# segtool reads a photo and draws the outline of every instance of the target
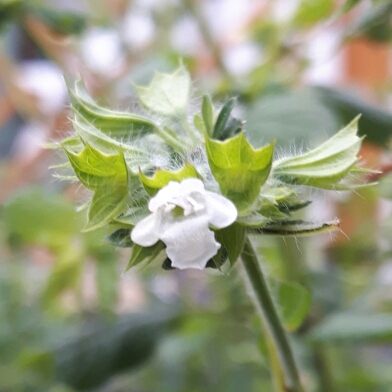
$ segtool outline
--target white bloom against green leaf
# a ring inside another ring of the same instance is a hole
[[[131,236],[133,242],[144,247],[152,246],[160,240],[166,244],[166,252],[174,267],[180,269],[192,268],[203,269],[211,258],[216,255],[221,245],[215,239],[214,233],[209,227],[221,229],[232,224],[237,219],[237,210],[233,203],[221,195],[205,190],[203,182],[198,179],[190,178],[184,180],[180,183],[172,181],[158,192],[149,202],[150,215],[138,222],[132,231]]]
[[[243,121],[230,115],[236,100],[230,99],[217,111],[209,97],[204,96],[200,113],[194,113],[189,104],[192,87],[189,72],[182,65],[172,74],[156,73],[149,87],[134,86],[139,103],[148,110],[143,114],[115,111],[99,106],[88,94],[82,82],[78,80],[73,87],[68,86],[74,118],[72,123],[76,133],[59,143],[67,155],[70,164],[60,166],[65,171],[64,178],[69,178],[68,169],[72,168],[77,179],[92,192],[85,230],[93,230],[106,225],[120,225],[121,229],[111,238],[120,246],[132,246],[132,256],[128,268],[145,260],[151,261],[165,248],[173,267],[203,269],[211,258],[217,267],[227,257],[232,266],[241,254],[247,233],[282,235],[305,235],[338,228],[336,221],[317,224],[292,220],[292,212],[303,208],[312,201],[304,198],[298,185],[325,189],[344,190],[364,185],[361,174],[372,172],[358,165],[362,139],[357,134],[358,117],[319,147],[296,156],[274,160],[274,141],[256,150],[247,139]],[[213,177],[219,187],[220,194],[205,190],[201,177],[209,181]],[[194,114],[194,124],[190,124],[187,117]],[[150,195],[149,217],[147,207],[147,199]]]

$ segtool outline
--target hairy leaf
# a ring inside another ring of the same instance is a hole
[[[88,210],[88,221],[83,230],[86,231],[94,230],[101,227],[110,222],[127,209],[128,192],[128,188],[126,185],[115,187],[109,185],[106,187],[101,187],[95,191]]]
[[[283,221],[268,223],[264,225],[259,228],[249,228],[248,230],[253,233],[262,234],[267,234],[283,236],[305,236],[319,233],[328,232],[339,229],[340,223],[338,219],[332,221],[321,223],[317,223],[307,222],[299,220],[287,221]]]
[[[351,185],[347,185],[341,182],[345,177],[353,175],[363,170],[356,166],[358,159],[357,155],[361,146],[362,139],[357,136],[357,127],[359,116],[343,129],[318,147],[306,153],[297,156],[280,159],[274,163],[273,172],[273,176],[283,182],[291,184],[298,184],[311,186],[326,189],[349,189]]]
[[[138,115],[125,112],[115,111],[99,106],[91,97],[87,92],[82,80],[77,80],[72,88],[68,83],[68,91],[73,111],[78,122],[80,116],[93,126],[111,138],[118,141],[130,139],[134,137],[139,137],[145,134],[154,132],[155,124],[146,118]]]
[[[120,216],[116,218],[113,222],[119,225],[124,226],[128,228],[133,228],[140,220],[144,218],[148,215],[150,214],[150,212],[146,203],[139,205],[131,206]]]
[[[252,212],[251,214],[247,215],[237,218],[237,223],[244,226],[251,228],[259,228],[263,227],[268,224],[270,220],[261,214],[256,212]]]
[[[132,175],[127,168],[122,151],[120,151],[116,154],[106,155],[87,144],[83,150],[78,155],[64,147],[65,151],[74,170],[76,175],[83,185],[94,192],[89,208],[88,215],[88,221],[85,227],[85,231],[96,229],[104,225],[112,220],[126,210],[129,195],[128,184]]]
[[[183,117],[185,116],[189,98],[191,85],[191,80],[189,74],[182,64],[173,74],[165,74],[156,72],[150,86],[146,87],[138,86],[134,86],[139,99],[144,106],[151,111],[162,115],[174,117]]]

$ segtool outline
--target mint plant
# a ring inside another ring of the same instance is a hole
[[[149,87],[135,86],[135,91],[141,107],[136,112],[115,111],[100,106],[90,97],[81,81],[68,86],[73,116],[72,123],[76,133],[57,144],[68,156],[68,161],[61,169],[71,168],[73,173],[70,178],[81,182],[92,193],[88,205],[86,231],[107,227],[111,232],[108,238],[114,245],[132,247],[128,269],[143,262],[148,263],[160,259],[164,269],[177,268],[182,269],[211,267],[221,269],[234,266],[238,259],[242,260],[250,283],[255,292],[255,297],[272,349],[276,351],[280,369],[274,370],[286,391],[301,391],[299,375],[280,315],[273,301],[249,234],[291,235],[306,235],[339,228],[338,220],[327,222],[305,222],[293,218],[292,213],[305,207],[311,202],[304,190],[309,187],[331,190],[347,190],[363,185],[360,175],[370,171],[357,165],[362,139],[357,136],[358,117],[330,139],[315,149],[295,156],[276,159],[274,155],[274,142],[256,149],[247,140],[243,121],[231,115],[236,100],[230,99],[219,108],[213,104],[209,96],[203,96],[199,113],[192,113],[190,107],[192,84],[187,70],[181,65],[173,74],[156,73]]]

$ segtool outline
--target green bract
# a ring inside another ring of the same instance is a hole
[[[135,86],[136,95],[144,109],[143,114],[133,112],[115,111],[100,106],[90,97],[82,81],[68,86],[73,115],[72,124],[76,133],[58,144],[66,153],[69,163],[55,167],[60,171],[72,169],[74,175],[55,173],[59,177],[77,179],[92,192],[85,231],[107,226],[113,231],[107,238],[113,245],[133,248],[129,267],[146,260],[150,261],[167,248],[164,242],[159,241],[154,246],[144,247],[131,241],[129,237],[142,220],[147,228],[151,215],[158,223],[161,212],[165,214],[165,220],[175,227],[177,219],[187,220],[196,228],[198,224],[210,237],[210,244],[216,244],[217,252],[206,265],[220,268],[227,258],[232,266],[243,250],[246,233],[282,235],[306,235],[338,228],[339,221],[313,223],[291,219],[291,213],[306,206],[311,202],[301,196],[301,186],[340,190],[362,185],[358,178],[359,174],[367,171],[357,166],[362,139],[357,136],[357,118],[318,148],[302,154],[274,161],[274,141],[257,150],[250,144],[243,129],[245,122],[230,115],[237,101],[232,97],[217,109],[209,96],[204,95],[199,112],[190,113],[191,78],[182,64],[173,74],[156,73],[149,87]],[[234,203],[237,219],[221,225],[214,212],[224,217],[218,203]],[[173,191],[183,181],[198,185],[181,195],[171,194],[166,201],[168,187]],[[198,233],[189,233],[189,241],[195,243],[191,236],[200,235],[200,228]],[[216,225],[201,221],[203,215]],[[160,199],[159,210],[154,199],[158,194]],[[290,329],[297,323],[290,321]],[[189,182],[188,178],[199,179]]]
[[[104,155],[99,151],[88,145],[86,145],[84,149],[78,154],[64,148],[76,175],[83,185],[94,192],[88,211],[88,222],[84,230],[92,230],[103,226],[115,218],[127,208],[127,201],[130,196],[128,185],[130,175],[122,152],[112,155]]]
[[[179,182],[186,178],[199,177],[197,170],[193,166],[187,162],[183,168],[177,171],[168,171],[157,168],[157,170],[152,177],[148,177],[141,172],[139,174],[140,179],[143,185],[147,192],[151,195],[155,195],[158,191],[160,189],[167,185],[171,181],[175,181]]]

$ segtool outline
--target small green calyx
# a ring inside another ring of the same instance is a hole
[[[266,146],[259,149],[254,149],[246,139],[242,131],[240,134],[224,141],[220,141],[206,138],[206,147],[208,159],[212,173],[220,187],[222,194],[234,202],[240,215],[245,215],[250,212],[259,195],[261,186],[265,183],[270,173],[272,162],[274,147],[274,142]]]
[[[139,177],[142,184],[146,191],[149,195],[153,196],[162,188],[167,185],[171,181],[180,182],[186,178],[199,178],[200,176],[197,171],[190,163],[186,162],[184,167],[177,171],[168,171],[158,168],[152,177],[145,176],[140,170],[139,173]]]

